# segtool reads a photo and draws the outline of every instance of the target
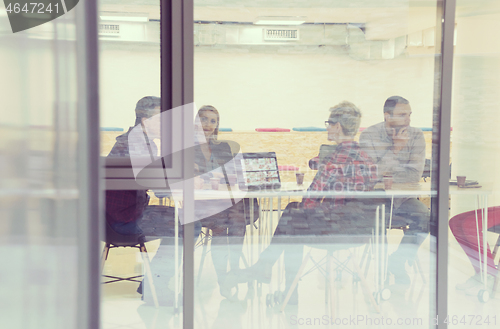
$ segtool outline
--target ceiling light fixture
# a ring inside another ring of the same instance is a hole
[[[102,12],[99,18],[103,21],[112,21],[133,22],[148,22],[149,18],[147,13],[130,13],[110,12]]]
[[[304,16],[258,16],[254,22],[255,25],[300,25],[306,22],[306,17]]]

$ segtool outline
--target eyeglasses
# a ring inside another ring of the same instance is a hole
[[[336,122],[334,122],[327,120],[329,121],[325,121],[325,127],[328,128],[331,124],[332,126],[336,124]]]

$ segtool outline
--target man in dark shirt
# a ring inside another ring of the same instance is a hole
[[[174,217],[174,207],[155,205],[149,205],[149,197],[147,190],[106,190],[106,219],[112,229],[118,233],[126,235],[131,234],[143,234],[148,237],[162,238],[162,242],[156,254],[151,263],[151,270],[153,274],[155,289],[161,306],[172,306],[174,294],[168,287],[169,281],[174,276],[174,260],[175,256],[174,239],[175,226]],[[160,120],[147,120],[152,117],[160,114],[160,97],[148,96],[139,100],[135,108],[136,116],[135,127],[141,126],[144,135],[145,143],[129,143],[129,137],[134,127],[130,127],[126,133],[117,137],[116,142],[109,154],[108,157],[130,157],[130,152],[135,156],[145,156],[152,159],[159,159],[158,149],[153,140],[160,137]],[[149,287],[143,288],[142,282],[137,291],[143,295],[143,299],[147,302],[152,302]],[[195,237],[199,235],[201,228],[200,223],[195,222]],[[179,236],[182,237],[182,224],[179,228]],[[146,286],[150,284],[145,280]],[[178,248],[180,253],[182,249]]]
[[[139,234],[143,232],[138,224],[145,209],[149,202],[149,197],[146,190],[106,190],[106,219],[112,228],[117,232],[121,234]],[[160,113],[160,97],[148,96],[138,101],[135,111],[136,113],[136,120],[135,125],[141,125],[145,132],[144,125],[145,120]],[[134,127],[130,127],[126,133],[117,137],[116,142],[109,154],[108,157],[130,157],[129,148],[128,135]],[[156,157],[158,149],[152,139],[159,138],[159,129],[148,129],[146,135],[148,148],[143,151],[150,152]]]
[[[392,96],[387,99],[384,105],[384,121],[369,127],[362,132],[359,139],[361,148],[370,156],[378,167],[378,180],[382,180],[384,175],[391,174],[395,183],[418,183],[421,178],[425,163],[425,140],[421,129],[410,126],[411,107],[407,99],[399,96]],[[406,262],[413,265],[418,248],[429,231],[429,212],[427,207],[421,202],[415,198],[395,198],[393,206],[393,221],[392,226],[403,228],[404,236],[397,250],[389,258],[389,271],[394,275],[396,283],[403,284],[411,283],[405,268]],[[389,202],[386,214],[390,214]],[[423,233],[419,238],[417,233]]]

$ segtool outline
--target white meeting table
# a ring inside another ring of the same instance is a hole
[[[250,223],[254,223],[253,218],[254,213],[253,204],[253,199],[263,199],[265,198],[269,200],[269,208],[267,210],[272,218],[274,210],[273,199],[278,198],[278,219],[281,215],[281,199],[284,197],[333,197],[336,195],[342,195],[347,198],[350,197],[372,199],[370,198],[391,199],[391,207],[389,219],[390,224],[392,220],[392,208],[395,198],[413,198],[425,195],[425,196],[432,197],[437,195],[437,191],[431,191],[431,183],[393,184],[393,189],[387,190],[383,190],[383,184],[377,184],[374,191],[344,191],[340,192],[330,191],[316,191],[314,192],[306,191],[311,182],[304,182],[303,186],[295,183],[283,183],[280,189],[273,189],[253,191],[242,191],[236,185],[230,187],[230,192],[229,194],[226,185],[221,185],[218,191],[210,189],[207,184],[205,189],[195,190],[194,197],[195,201],[206,200],[228,199],[228,194],[238,200],[245,198],[250,198]],[[384,243],[386,223],[385,218],[385,206],[377,207],[377,212],[374,217],[374,232],[372,235],[375,245],[375,262],[376,266],[375,285],[375,289],[377,293],[377,302],[381,302],[380,301],[385,280],[387,276],[387,248]],[[179,206],[183,196],[183,190],[170,190],[168,193],[173,197],[176,211],[175,226],[175,244],[177,249],[178,244]],[[272,228],[272,220],[267,221],[270,239],[273,235]],[[176,281],[175,289],[177,294],[180,290]],[[258,228],[260,234],[262,231],[262,223]],[[259,218],[262,219],[262,205]],[[155,189],[155,194],[161,192]],[[250,259],[250,263],[253,263],[253,259]],[[251,230],[249,235],[253,235]]]
[[[352,191],[332,192],[328,191],[314,192],[307,191],[310,181],[298,186],[295,182],[292,183],[282,183],[282,188],[273,190],[245,191],[240,190],[237,185],[231,187],[231,193],[234,199],[247,198],[252,199],[268,199],[271,218],[274,211],[273,199],[278,198],[278,217],[281,217],[281,202],[283,197],[330,197],[341,194],[346,197],[387,199],[391,198],[391,205],[389,221],[392,221],[392,207],[395,198],[413,198],[422,196],[431,197],[437,196],[437,190],[431,190],[431,182],[424,182],[408,184],[393,184],[393,188],[389,190],[383,190],[383,184],[377,184],[374,191]],[[484,284],[484,290],[486,290],[487,265],[486,261],[487,253],[487,232],[488,216],[487,212],[488,204],[488,196],[494,190],[487,185],[480,188],[459,188],[455,186],[450,186],[449,195],[467,195],[476,196],[476,227],[478,227],[478,211],[482,211],[483,256],[479,254],[481,274]],[[221,183],[219,191],[211,190],[207,184],[204,189],[195,190],[194,200],[212,200],[228,198],[228,190]],[[176,248],[178,244],[179,218],[179,209],[183,194],[183,190],[175,190],[163,191],[159,189],[154,189],[155,193],[174,196],[175,212],[175,230]],[[379,239],[384,239],[385,216],[379,214],[375,226]],[[378,281],[381,287],[387,274],[387,270],[380,260],[380,268],[385,268],[380,274]],[[250,202],[250,222],[253,223],[253,202]],[[268,221],[269,233],[272,237],[272,221]],[[258,228],[260,234],[262,229],[262,223]],[[178,283],[175,292],[179,291]],[[478,245],[479,243],[479,229],[478,232]],[[261,217],[263,210],[261,205]]]

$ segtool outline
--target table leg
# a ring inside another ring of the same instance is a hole
[[[480,271],[481,278],[483,282],[484,290],[487,291],[487,248],[486,250],[487,243],[487,227],[488,223],[487,204],[487,195],[482,196],[478,194],[476,200],[475,204],[476,228],[477,236],[478,256]],[[481,218],[482,225],[482,229],[481,234],[479,231],[479,225],[478,212],[481,208],[482,220]],[[481,255],[480,233],[483,238],[482,248],[483,246],[483,255]]]
[[[364,292],[367,294],[370,301],[374,307],[377,313],[380,313],[379,300],[380,302],[380,294],[376,294],[378,295],[377,302],[373,297],[366,279],[361,270],[357,264],[357,260],[354,254],[349,250],[349,251],[355,272],[359,275]]]
[[[262,225],[263,221],[262,216],[262,198],[258,198],[259,210],[259,224],[257,228],[258,242],[258,247],[259,255],[262,251],[263,237],[263,232]],[[256,225],[254,224],[253,224],[254,226]],[[253,204],[253,199],[252,202]]]
[[[480,205],[479,201],[480,197],[478,194],[475,200],[475,212],[477,239],[478,252],[478,256],[480,271],[481,277],[482,279],[482,274],[483,268],[481,259],[480,244],[480,234],[481,234],[479,230],[479,221],[478,214]]]
[[[274,216],[274,208],[273,197],[270,197],[270,202],[269,213],[270,217],[269,224],[269,243],[271,239],[271,238],[273,234],[272,233],[273,222]]]
[[[393,215],[394,201],[394,195],[392,195],[391,200],[390,216],[389,221],[389,229],[393,228],[392,227],[392,219]]]
[[[483,267],[484,265],[483,274],[484,289],[486,292],[487,288],[487,275],[488,267],[487,269],[488,264],[487,259],[487,237],[488,219],[488,215],[487,202],[488,196],[484,194],[483,199],[483,207],[484,205],[482,220],[483,218],[482,224],[483,224],[482,228],[483,240]]]
[[[280,219],[282,214],[281,207],[281,196],[278,196],[278,219]]]
[[[251,227],[250,225],[249,247],[250,251],[249,256],[250,260],[250,264],[254,265],[253,256],[253,248],[251,247],[254,242],[253,240],[254,236],[253,223],[253,217],[254,207],[253,200],[254,199],[250,198],[249,207],[250,207],[249,212],[250,210],[250,217]]]
[[[326,287],[329,288],[330,305],[331,311],[331,319],[335,318],[335,282],[333,264],[332,256],[329,252],[327,255],[327,263],[326,265],[328,269],[327,271],[328,275],[329,273],[327,281],[328,283]]]
[[[265,234],[264,233],[264,226],[263,228],[262,223],[265,221],[262,218],[262,209],[263,205],[262,202],[262,198],[258,198],[257,200],[259,204],[259,235]]]
[[[384,263],[384,283],[387,279],[388,267],[388,244],[387,237],[385,237],[384,242],[386,244],[385,249],[384,258],[385,256]],[[391,196],[390,213],[389,220],[389,224],[387,228],[388,231],[392,229],[393,207],[394,209],[394,195]],[[384,206],[383,211],[383,228],[385,231],[385,205],[382,206]]]
[[[385,204],[382,204],[381,213],[382,211],[381,218],[381,242],[380,240],[381,246],[381,279],[380,286],[381,290],[383,289],[385,280],[386,280],[387,274],[387,267],[386,263],[387,257],[387,252],[386,237],[385,232],[386,228],[385,221]]]
[[[174,310],[176,314],[179,311],[178,298],[180,290],[179,287],[179,261],[178,257],[179,241],[179,212],[178,203],[174,200],[174,233],[175,231],[174,240],[174,258],[175,262],[174,271],[175,275],[174,292],[175,293],[174,300]]]
[[[377,206],[376,210],[375,223],[375,287],[376,291],[380,290],[379,284],[380,280],[379,275],[380,269],[379,271],[380,263],[380,251],[379,240],[380,232],[379,234],[380,224],[380,206]],[[376,302],[378,303],[380,302],[379,297],[378,293]]]

